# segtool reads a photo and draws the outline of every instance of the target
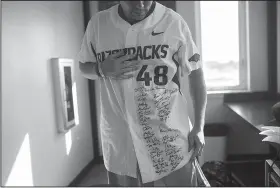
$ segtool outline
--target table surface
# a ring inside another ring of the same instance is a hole
[[[278,102],[279,101],[256,101],[252,102],[241,102],[225,103],[226,107],[227,106],[233,111],[259,131],[261,131],[261,126],[270,126],[268,125],[276,126],[280,126],[280,124],[275,121],[276,120],[272,121],[274,118],[272,114],[272,106]]]

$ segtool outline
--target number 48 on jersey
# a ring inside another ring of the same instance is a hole
[[[168,67],[164,65],[160,66],[156,66],[154,70],[154,77],[151,77],[149,72],[146,72],[148,65],[143,65],[137,76],[136,81],[140,82],[144,82],[145,84],[145,86],[150,86],[150,82],[152,82],[153,81],[156,85],[161,86],[166,85],[168,83],[168,79],[167,75],[168,71]]]

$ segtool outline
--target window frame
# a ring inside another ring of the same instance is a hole
[[[249,83],[250,74],[249,67],[250,63],[249,54],[249,6],[248,1],[238,1],[238,11],[239,19],[238,17],[239,25],[239,79],[239,85],[237,86],[227,86],[207,87],[207,91],[213,92],[218,91],[218,92],[223,91],[249,91],[250,89],[250,81]],[[195,26],[196,38],[197,46],[200,52],[202,52],[201,26],[201,16],[200,1],[195,1]],[[203,65],[203,54],[201,54],[201,59]]]

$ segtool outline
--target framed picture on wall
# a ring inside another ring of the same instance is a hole
[[[75,116],[76,106],[74,102],[74,101],[78,101],[76,99],[76,92],[73,87],[74,83],[74,77],[73,73],[74,65],[74,60],[72,59],[60,58],[53,58],[52,60],[51,58],[53,80],[54,88],[54,94],[56,110],[58,129],[59,132],[66,132],[75,126]]]

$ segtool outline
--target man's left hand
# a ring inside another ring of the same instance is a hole
[[[189,144],[189,153],[193,148],[194,150],[194,151],[190,159],[190,162],[193,162],[197,156],[200,156],[203,151],[203,149],[205,145],[204,134],[203,130],[196,129],[195,127],[194,127],[189,134],[188,138]]]

